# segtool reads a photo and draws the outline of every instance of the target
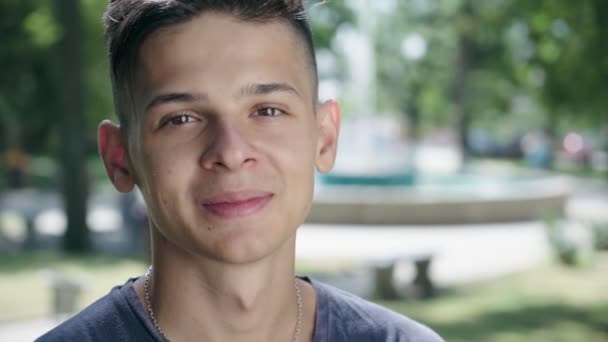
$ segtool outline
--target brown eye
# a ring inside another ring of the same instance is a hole
[[[272,107],[265,107],[257,110],[257,115],[262,116],[271,117],[275,117],[286,113],[280,109]]]
[[[185,114],[181,114],[171,117],[167,122],[168,124],[173,125],[180,125],[192,122],[195,120],[192,116]]]

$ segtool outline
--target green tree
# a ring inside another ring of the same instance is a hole
[[[608,99],[605,94],[608,89],[608,48],[606,44],[608,37],[608,29],[602,20],[608,15],[608,3],[601,0],[586,0],[575,2],[556,2],[547,0],[534,2],[514,1],[513,5],[519,9],[519,15],[528,29],[527,38],[535,48],[527,64],[535,67],[545,75],[540,97],[547,110],[547,125],[551,126],[564,117],[576,117],[583,123],[594,125],[599,122],[606,124]],[[549,131],[555,131],[557,127],[550,127]]]
[[[331,49],[332,41],[340,25],[347,23],[352,23],[355,21],[355,17],[351,10],[346,3],[347,0],[334,0],[330,1],[322,1],[309,3],[310,22],[314,37],[315,46],[318,50],[320,48]]]
[[[112,104],[102,26],[99,18],[108,3],[94,0],[68,1],[47,0],[8,0],[0,2],[0,37],[4,43],[0,53],[0,64],[3,68],[3,76],[0,82],[0,152],[7,148],[24,150],[30,153],[56,155],[61,166],[59,187],[63,195],[68,221],[68,228],[65,238],[65,249],[76,251],[88,250],[89,246],[86,222],[86,201],[88,189],[88,173],[86,167],[86,156],[96,152],[94,131],[98,122],[112,113]]]
[[[9,148],[25,149],[29,151],[44,149],[43,143],[50,134],[52,125],[48,124],[53,118],[54,98],[50,96],[53,85],[52,69],[50,65],[51,56],[51,46],[57,41],[59,29],[55,21],[48,1],[18,0],[8,0],[0,2],[0,38],[2,45],[0,52],[0,63],[3,69],[3,75],[0,81],[0,128],[2,132],[0,140],[0,151]]]
[[[608,4],[601,0],[586,0],[579,2],[551,1],[493,0],[479,2],[467,0],[454,1],[442,0],[419,1],[405,0],[399,2],[398,10],[381,19],[377,37],[381,104],[388,108],[407,113],[410,124],[439,125],[451,124],[459,133],[464,152],[468,150],[467,136],[475,125],[487,125],[497,133],[511,125],[511,131],[545,127],[556,138],[560,122],[585,126],[608,125],[606,112],[608,97],[603,95],[608,90],[607,27],[600,22],[608,13]],[[427,40],[428,52],[423,59],[414,63],[402,59],[399,49],[401,39],[412,31],[421,35]],[[524,111],[518,106],[520,97],[529,103]]]

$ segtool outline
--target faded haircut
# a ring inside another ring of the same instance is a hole
[[[305,44],[314,85],[315,102],[316,101],[317,75],[317,68],[312,35],[304,7],[301,0],[112,0],[109,5],[103,17],[109,58],[110,70],[115,109],[124,135],[128,136],[134,117],[132,87],[140,47],[148,36],[162,28],[186,22],[205,12],[216,12],[229,14],[240,20],[255,23],[262,23],[272,21],[282,21],[288,24],[296,34]]]

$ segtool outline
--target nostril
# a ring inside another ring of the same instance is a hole
[[[245,144],[242,144],[237,146],[234,145],[226,147],[214,147],[207,150],[201,157],[201,164],[204,169],[213,170],[236,170],[245,166],[248,166],[255,163],[256,159],[254,155],[254,149]]]
[[[255,151],[245,131],[239,126],[237,121],[232,120],[228,117],[223,117],[222,119],[215,122],[213,132],[215,133],[201,157],[201,163],[205,169],[218,171],[223,170],[235,170],[256,161]]]

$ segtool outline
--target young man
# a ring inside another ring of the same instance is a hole
[[[149,211],[152,246],[152,266],[144,276],[128,281],[68,321],[41,337],[39,341],[312,341],[343,342],[366,341],[442,341],[433,331],[407,318],[306,277],[294,278],[295,233],[308,214],[313,197],[314,169],[327,173],[334,165],[340,121],[339,107],[334,100],[318,105],[316,67],[311,35],[300,0],[116,0],[111,3],[105,17],[115,100],[120,126],[106,121],[99,126],[99,149],[110,179],[118,191],[129,192],[137,185],[143,194]]]

